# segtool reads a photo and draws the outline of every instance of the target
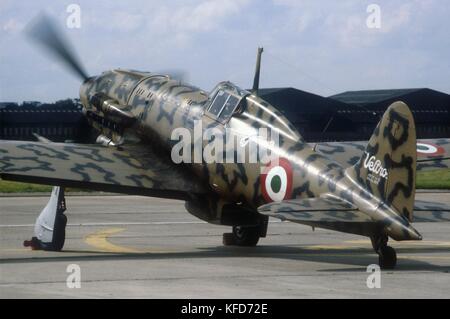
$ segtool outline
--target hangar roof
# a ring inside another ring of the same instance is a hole
[[[266,88],[258,90],[258,95],[276,107],[279,107],[283,112],[310,113],[315,113],[334,112],[339,109],[345,107],[345,105],[339,101],[290,87],[286,87],[284,88]]]
[[[426,88],[413,88],[411,89],[401,89],[379,90],[346,91],[346,92],[331,96],[329,98],[345,103],[352,104],[357,104],[361,105],[366,104],[373,104],[378,103],[389,100],[400,100],[404,97],[409,95],[418,93],[421,94],[430,94],[434,96],[441,95],[447,95],[444,93],[436,91]]]

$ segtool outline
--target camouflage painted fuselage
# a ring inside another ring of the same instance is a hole
[[[274,190],[268,190],[267,176],[271,163],[227,162],[182,164],[199,176],[199,183],[207,184],[210,191],[209,195],[193,199],[187,206],[188,210],[195,215],[210,222],[226,224],[223,214],[225,207],[234,207],[232,216],[244,211],[257,216],[257,208],[273,201],[315,197],[338,198],[356,207],[374,221],[372,228],[360,223],[354,225],[350,222],[340,226],[333,224],[331,228],[369,236],[378,222],[389,220],[386,230],[390,236],[396,239],[417,239],[421,236],[410,226],[408,220],[411,216],[412,208],[404,206],[397,196],[414,198],[414,185],[415,172],[411,172],[409,183],[392,189],[386,186],[387,178],[378,176],[377,172],[373,173],[371,182],[357,180],[360,176],[344,168],[328,157],[315,151],[309,144],[305,143],[297,131],[279,111],[260,98],[227,82],[221,83],[209,94],[195,87],[183,84],[164,76],[132,71],[114,70],[90,79],[83,84],[80,92],[85,114],[92,124],[116,144],[140,142],[147,142],[161,152],[168,153],[173,145],[172,132],[178,128],[187,128],[195,137],[195,123],[201,121],[204,130],[213,127],[221,131],[231,130],[239,142],[257,134],[257,129],[266,128],[279,134],[279,143],[274,145],[262,144],[256,140],[260,147],[270,149],[271,153],[281,160],[284,171],[281,182],[283,189],[282,197],[277,197]],[[208,107],[219,90],[226,90],[241,98],[240,111],[223,121],[208,115]],[[108,109],[92,105],[93,97],[100,94],[110,100],[126,115],[122,124],[119,112],[108,113]],[[392,128],[380,127],[389,143],[397,143],[401,149],[402,140],[393,132],[383,132]],[[373,145],[376,160],[390,154]],[[405,128],[407,136],[400,137],[405,141],[416,137],[413,128]],[[397,207],[392,209],[393,195],[386,192],[386,188],[395,193]],[[402,167],[402,158],[383,160],[395,162]],[[405,115],[393,111],[391,117],[401,117]],[[412,152],[405,145],[405,155]],[[279,192],[279,185],[274,186]],[[410,160],[415,161],[415,155]]]
[[[413,213],[421,212],[425,220],[449,220],[450,208],[425,202],[415,203],[415,170],[449,167],[450,140],[422,141],[416,146],[414,119],[407,105],[401,102],[393,103],[385,113],[366,146],[355,143],[330,143],[311,145],[305,142],[297,131],[279,111],[257,96],[228,82],[222,82],[209,94],[195,87],[181,83],[167,76],[136,71],[112,70],[90,78],[51,22],[44,17],[31,30],[30,35],[64,62],[69,69],[83,80],[79,95],[88,121],[100,132],[96,144],[54,143],[38,135],[39,142],[13,141],[0,141],[0,179],[44,184],[56,186],[49,203],[38,218],[31,246],[51,250],[61,250],[64,244],[66,219],[64,213],[65,203],[60,202],[64,187],[79,187],[123,193],[185,200],[189,213],[211,223],[233,226],[232,233],[224,233],[223,240],[225,245],[255,246],[260,237],[266,237],[269,216],[297,223],[368,236],[383,268],[394,268],[396,263],[396,252],[386,244],[389,237],[399,240],[421,239],[421,235],[412,227]],[[259,53],[253,91],[257,92],[261,49]]]

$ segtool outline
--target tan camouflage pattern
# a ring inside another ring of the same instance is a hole
[[[297,130],[278,110],[257,96],[228,82],[222,82],[209,94],[202,90],[162,75],[128,70],[112,70],[86,80],[81,86],[80,93],[84,113],[91,124],[99,130],[99,135],[111,140],[110,146],[19,142],[0,142],[0,177],[4,179],[20,180],[57,185],[74,185],[81,187],[100,189],[104,187],[111,191],[152,196],[186,199],[186,208],[192,214],[208,222],[227,225],[257,225],[268,220],[262,209],[258,214],[258,207],[270,203],[263,191],[262,172],[266,167],[261,161],[254,163],[220,163],[174,164],[170,159],[170,151],[175,142],[170,138],[174,129],[184,127],[194,133],[194,122],[201,121],[204,129],[213,127],[222,132],[233,130],[237,141],[244,141],[255,134],[259,128],[267,128],[280,134],[280,144],[271,146],[257,142],[263,148],[269,149],[272,154],[288,163],[290,186],[285,198],[303,200],[314,198],[333,198],[341,204],[359,208],[348,217],[352,222],[331,221],[329,214],[313,217],[315,226],[370,236],[390,236],[398,241],[422,238],[409,223],[414,200],[415,138],[412,118],[406,105],[398,103],[390,107],[367,147],[354,146],[358,150],[348,155],[343,145],[327,144],[313,146],[304,142]],[[373,188],[367,181],[368,175],[357,170],[365,148],[393,173],[389,182]],[[240,98],[239,111],[226,121],[218,121],[208,113],[208,107],[218,90],[225,90]],[[397,173],[395,164],[410,168],[408,172]],[[345,165],[335,160],[341,153]],[[429,159],[432,166],[433,159],[440,162],[443,158]],[[225,153],[232,147],[226,143]],[[356,167],[348,167],[356,162]]]
[[[360,159],[367,145],[367,141],[351,141],[347,142],[334,142],[314,143],[310,143],[310,146],[316,150],[316,151],[332,158],[344,167],[349,167],[355,165]],[[446,169],[450,168],[450,139],[421,139],[416,142],[426,144],[437,146],[443,149],[442,154],[431,155],[418,152],[417,155],[417,171],[419,172]]]
[[[416,160],[417,156],[416,147],[416,139],[414,121],[412,114],[406,104],[398,102],[392,105],[387,111],[381,121],[376,128],[369,142],[363,155],[356,165],[351,168],[347,169],[347,175],[358,182],[374,196],[379,199],[388,206],[394,208],[397,212],[411,221],[415,195]],[[382,174],[378,174],[365,167],[371,158],[379,160],[380,168],[384,168],[387,176],[383,179]]]
[[[0,146],[0,170],[2,179],[33,182],[70,187],[88,188],[107,191],[162,197],[184,199],[189,199],[187,191],[194,193],[201,193],[205,191],[202,185],[197,183],[185,170],[181,170],[159,156],[147,147],[135,146],[125,148],[114,148],[97,145],[86,145],[66,143],[49,143],[10,141],[1,141]]]
[[[258,209],[260,213],[277,218],[283,221],[288,221],[316,227],[346,232],[360,235],[371,236],[377,231],[377,226],[374,219],[358,210],[356,206],[349,203],[333,197],[320,197],[322,198],[299,199],[289,200],[278,203],[272,203],[264,205]]]

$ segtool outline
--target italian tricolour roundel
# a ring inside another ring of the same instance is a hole
[[[444,154],[445,152],[445,150],[441,147],[440,146],[429,143],[417,143],[417,152],[422,155],[429,156],[439,156]]]
[[[268,202],[277,202],[285,200],[291,198],[292,188],[292,169],[291,165],[287,159],[283,158],[279,158],[279,159],[271,162],[265,169],[261,177],[261,184],[262,192],[264,199]]]

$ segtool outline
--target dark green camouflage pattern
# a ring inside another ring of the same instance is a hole
[[[103,189],[115,192],[182,199],[186,200],[186,208],[192,214],[211,223],[230,225],[256,225],[265,220],[264,214],[268,212],[257,208],[274,201],[267,189],[267,182],[271,167],[260,158],[258,162],[208,162],[174,164],[169,156],[174,142],[171,137],[174,129],[185,128],[195,136],[195,123],[201,122],[204,130],[214,127],[226,137],[226,132],[232,131],[237,142],[243,143],[246,154],[250,154],[248,139],[257,134],[259,128],[266,128],[279,134],[279,143],[274,145],[256,141],[258,145],[282,161],[286,176],[284,193],[279,201],[294,200],[297,208],[302,207],[302,216],[308,213],[309,218],[299,219],[299,213],[292,211],[298,222],[333,229],[370,236],[384,234],[398,240],[420,239],[420,235],[411,225],[414,197],[414,182],[416,166],[416,146],[414,122],[407,106],[402,103],[394,103],[386,113],[368,144],[361,142],[307,144],[298,132],[281,112],[254,94],[241,89],[229,82],[222,82],[210,93],[162,75],[128,70],[112,70],[86,80],[81,86],[80,95],[84,113],[108,146],[0,141],[0,178],[56,185]],[[219,90],[225,90],[240,99],[239,109],[229,118],[220,121],[209,114],[208,107]],[[418,155],[417,169],[449,167],[449,140],[442,139],[428,142],[439,147],[439,155]],[[366,152],[389,173],[389,178],[381,179],[363,168]],[[315,213],[307,205],[312,199],[336,208]],[[224,154],[234,150],[234,145],[225,143]],[[352,207],[351,213],[342,207]],[[342,215],[336,207],[347,213]],[[204,146],[209,142],[201,141]]]

